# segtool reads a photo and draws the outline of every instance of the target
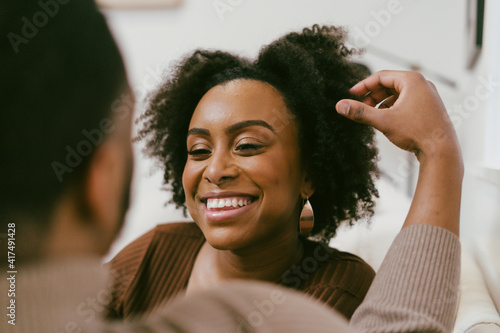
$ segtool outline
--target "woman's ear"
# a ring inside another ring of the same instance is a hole
[[[305,172],[304,174],[303,183],[302,181],[301,195],[304,200],[310,197],[314,194],[315,190],[315,187],[313,181],[307,172]]]

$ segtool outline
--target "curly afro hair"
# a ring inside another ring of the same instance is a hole
[[[174,193],[172,201],[186,212],[185,195],[182,184],[182,176],[187,157],[186,141],[191,117],[199,101],[212,87],[237,79],[252,79],[269,83],[281,92],[288,108],[299,125],[299,145],[303,161],[315,187],[315,194],[309,199],[315,214],[315,225],[310,235],[325,240],[333,237],[339,224],[343,221],[354,221],[368,218],[373,214],[374,198],[378,196],[374,183],[379,174],[377,166],[377,151],[374,140],[374,132],[371,127],[353,122],[339,115],[335,110],[336,103],[343,98],[356,98],[349,93],[349,88],[364,77],[359,67],[348,60],[355,51],[347,48],[344,44],[346,34],[342,28],[314,25],[311,29],[307,28],[300,33],[290,33],[262,48],[256,60],[252,61],[232,54],[220,51],[197,50],[191,55],[185,57],[173,71],[172,76],[148,99],[149,107],[139,119],[144,124],[136,140],[146,140],[145,154],[158,160],[164,171],[164,185]]]

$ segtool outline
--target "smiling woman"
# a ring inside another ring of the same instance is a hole
[[[155,310],[160,303],[182,292],[208,288],[223,281],[234,279],[254,279],[274,282],[298,289],[328,304],[349,318],[363,299],[374,276],[372,268],[358,257],[329,248],[326,244],[342,221],[353,222],[370,216],[373,212],[373,200],[377,193],[373,183],[378,174],[376,164],[377,154],[371,128],[351,121],[337,114],[334,105],[342,98],[353,98],[348,89],[363,77],[349,61],[352,51],[343,46],[344,33],[340,28],[315,26],[300,33],[291,33],[263,48],[255,62],[220,51],[196,51],[182,61],[172,75],[151,98],[148,110],[141,118],[144,126],[138,137],[147,141],[146,154],[159,160],[164,167],[164,182],[173,190],[173,203],[188,210],[195,223],[161,225],[128,246],[112,260],[111,267],[123,277],[116,282],[109,317],[129,317]],[[315,221],[310,240],[299,233],[299,219],[304,203],[309,200],[314,210]]]
[[[183,182],[188,210],[202,231],[210,245],[218,249],[238,251],[244,250],[253,252],[252,247],[260,248],[266,246],[265,242],[277,243],[288,238],[297,238],[297,218],[301,208],[301,200],[312,195],[313,189],[300,159],[298,139],[298,130],[296,126],[287,126],[278,131],[273,128],[278,126],[277,119],[290,116],[283,99],[281,93],[267,83],[255,80],[237,79],[215,87],[209,90],[200,101],[192,116],[187,140],[188,156],[183,175]]]

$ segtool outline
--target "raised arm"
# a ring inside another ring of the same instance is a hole
[[[463,166],[461,154],[456,135],[445,108],[434,85],[417,72],[382,71],[375,74],[360,82],[351,89],[351,93],[363,97],[362,102],[351,100],[342,100],[337,105],[337,111],[352,120],[373,126],[387,136],[396,146],[414,153],[420,162],[419,176],[415,194],[402,230],[393,243],[364,301],[352,317],[351,326],[359,331],[372,332],[401,332],[418,331],[447,332],[452,330],[458,298],[458,289],[460,266],[459,219]]]

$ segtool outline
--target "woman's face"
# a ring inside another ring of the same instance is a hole
[[[284,102],[281,93],[269,84],[254,80],[237,79],[213,88],[206,93],[197,106],[190,122],[187,140],[188,157],[183,174],[183,182],[188,210],[208,241],[214,248],[231,250],[242,249],[268,242],[275,242],[288,237],[296,237],[301,198],[312,194],[311,185],[300,161],[297,124]]]

